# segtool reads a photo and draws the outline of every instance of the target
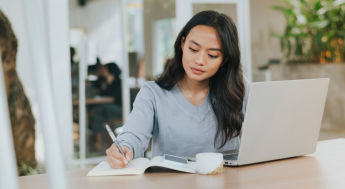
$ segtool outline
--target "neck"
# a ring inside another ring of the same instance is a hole
[[[178,83],[179,88],[183,90],[187,91],[191,93],[198,93],[203,92],[208,93],[209,89],[209,79],[201,81],[196,81],[191,79],[185,74],[183,78]]]

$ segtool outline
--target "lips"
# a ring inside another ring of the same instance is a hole
[[[196,68],[191,68],[192,72],[197,75],[200,75],[204,73],[204,71]]]

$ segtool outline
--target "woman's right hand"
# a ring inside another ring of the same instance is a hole
[[[119,169],[127,167],[127,163],[133,158],[133,152],[126,146],[121,146],[123,153],[124,151],[125,157],[123,156],[119,150],[116,145],[112,145],[109,149],[106,150],[108,164],[109,164],[111,168],[115,169]]]

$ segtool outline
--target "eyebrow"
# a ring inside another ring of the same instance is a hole
[[[193,40],[188,41],[192,43],[193,43],[198,46],[200,47],[202,46]],[[208,49],[211,50],[220,51],[222,54],[222,50],[221,49],[213,48]]]

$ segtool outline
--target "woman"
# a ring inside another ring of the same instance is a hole
[[[98,79],[95,83],[96,93],[103,96],[109,96],[115,99],[114,103],[102,104],[97,105],[95,109],[95,113],[92,119],[91,123],[91,127],[95,134],[95,141],[94,146],[97,151],[101,151],[102,147],[102,130],[104,133],[104,126],[109,120],[118,118],[122,118],[122,98],[121,81],[120,77],[121,72],[118,66],[114,63],[110,63],[99,67],[99,75]]]
[[[166,71],[154,82],[147,82],[141,89],[136,98],[133,109],[121,134],[118,139],[125,154],[125,159],[114,145],[107,150],[107,161],[112,168],[125,168],[129,159],[142,157],[152,136],[152,156],[167,154],[182,156],[193,156],[197,153],[204,152],[216,152],[234,149],[238,148],[238,136],[241,130],[248,96],[249,83],[243,76],[240,61],[240,53],[236,26],[227,15],[213,11],[204,11],[195,15],[186,25],[179,34],[175,43],[175,55],[169,64]]]

